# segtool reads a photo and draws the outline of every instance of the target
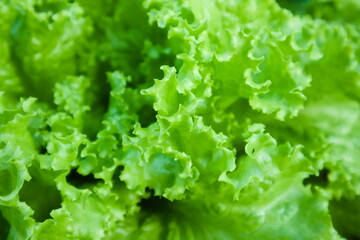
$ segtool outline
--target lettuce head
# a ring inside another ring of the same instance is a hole
[[[126,239],[163,240],[341,240],[360,239],[360,88],[360,1],[354,0],[71,0],[1,0],[0,5],[0,240],[117,240]]]

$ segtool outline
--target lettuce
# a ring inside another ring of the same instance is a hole
[[[92,0],[2,0],[0,4],[0,161],[0,239],[13,239],[219,239],[266,240],[293,239],[355,239],[359,238],[360,161],[360,3],[356,0],[314,0],[310,1],[270,0],[144,0]]]

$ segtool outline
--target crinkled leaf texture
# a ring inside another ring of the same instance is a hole
[[[109,240],[128,239],[160,240],[167,239],[314,240],[355,239],[359,238],[360,162],[360,3],[355,0],[302,1],[280,0],[125,0],[121,1],[111,0],[2,0],[0,6],[0,239],[14,240],[77,239]]]

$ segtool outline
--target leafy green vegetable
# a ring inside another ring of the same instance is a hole
[[[271,240],[360,239],[359,226],[360,170],[360,3],[356,0],[210,0],[103,0],[2,0],[0,8],[0,239],[62,239],[218,239]]]

